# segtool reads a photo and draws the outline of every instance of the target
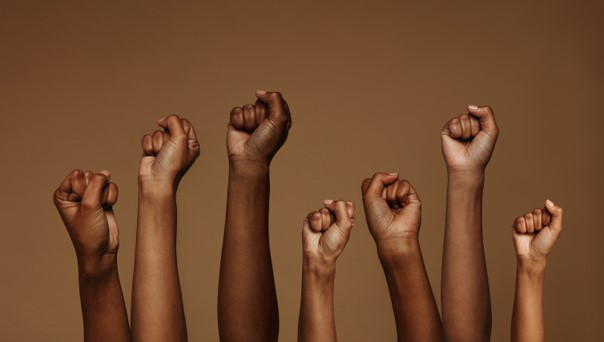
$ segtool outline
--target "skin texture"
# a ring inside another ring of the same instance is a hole
[[[270,164],[274,156],[287,139],[288,132],[292,124],[290,112],[287,103],[278,92],[256,91],[256,103],[234,108],[231,112],[227,135],[227,146],[229,161],[229,175],[226,216],[220,269],[218,299],[218,314],[219,332],[221,341],[276,341],[279,333],[279,314],[269,244],[268,219],[270,184],[269,174]]]
[[[398,341],[444,341],[443,330],[438,310],[426,271],[421,252],[418,235],[421,223],[421,204],[418,194],[407,180],[399,180],[397,173],[377,173],[370,179],[365,179],[362,184],[363,200],[368,226],[375,241],[380,261],[384,270],[390,293],[397,329]]]
[[[303,261],[302,290],[298,332],[298,341],[321,341],[328,342],[337,340],[334,312],[334,283],[336,267],[336,260],[342,253],[349,239],[355,218],[355,205],[349,201],[342,201],[324,200],[324,208],[308,214],[304,221],[302,237],[303,243]]]
[[[482,198],[486,167],[492,155],[499,132],[492,109],[487,106],[477,106],[469,105],[467,114],[452,118],[446,123],[441,132],[442,148],[448,174],[445,232],[443,255],[441,299],[443,324],[446,339],[452,341],[486,341],[490,339],[491,329],[491,309],[489,288],[482,234]]]
[[[74,170],[64,180],[55,192],[53,199],[74,246],[78,263],[80,296],[83,318],[85,341],[130,341],[130,329],[117,267],[117,254],[119,247],[119,230],[112,206],[118,201],[118,186],[109,180],[110,174],[107,170],[96,173],[90,171]]]
[[[545,271],[547,255],[549,254],[562,230],[563,209],[547,199],[546,206],[542,209],[538,208],[515,219],[513,226],[513,239],[517,257],[517,267],[516,284],[511,333],[511,340],[519,342],[526,341],[545,341],[545,331],[543,313],[543,292]]]
[[[142,143],[143,156],[139,166],[139,196],[138,219],[132,301],[132,338],[137,341],[187,341],[187,332],[178,272],[176,252],[177,217],[176,192],[181,179],[200,154],[199,144],[193,127],[186,119],[182,119],[175,115],[171,115],[157,122],[162,129],[143,136]]]

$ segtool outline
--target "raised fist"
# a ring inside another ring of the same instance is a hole
[[[230,115],[230,122],[228,126],[227,145],[229,160],[233,162],[246,161],[265,163],[269,163],[279,149],[286,141],[292,122],[288,105],[279,92],[256,91],[257,100],[254,105],[250,104],[233,108]]]
[[[421,223],[421,203],[418,195],[410,183],[406,180],[398,180],[398,173],[377,173],[370,179],[365,179],[362,184],[362,190],[365,213],[369,229],[378,247],[397,250],[408,239],[417,240]]]
[[[151,134],[144,135],[141,142],[143,154],[139,167],[139,179],[140,183],[160,181],[176,186],[200,154],[200,147],[193,127],[187,119],[181,118],[173,114],[158,121],[158,125],[164,130],[157,130]]]
[[[103,171],[96,173],[91,171],[73,170],[64,180],[54,193],[53,199],[72,241],[79,261],[100,266],[110,266],[116,262],[116,255],[119,245],[119,230],[112,207],[117,202],[118,196],[118,189],[116,184],[110,181],[110,171]]]
[[[351,230],[354,224],[355,216],[355,207],[352,202],[339,200],[335,201],[329,200],[324,200],[324,208],[308,214],[304,221],[303,230],[303,249],[305,257],[311,257],[329,261],[334,261],[343,251],[350,236]]]
[[[513,226],[513,238],[517,256],[520,259],[534,261],[544,261],[551,250],[562,230],[562,226],[563,212],[562,208],[547,199],[545,208],[541,209],[538,208],[515,219]]]
[[[448,121],[443,128],[441,133],[443,153],[445,160],[448,171],[483,171],[491,158],[499,132],[492,109],[487,106],[475,106],[471,105],[467,107],[469,113],[455,117]]]

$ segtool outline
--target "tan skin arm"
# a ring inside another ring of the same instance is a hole
[[[351,201],[339,201],[325,200],[323,208],[308,214],[304,221],[302,238],[303,242],[303,264],[301,301],[298,328],[298,341],[311,342],[315,341],[332,342],[337,341],[334,307],[334,286],[336,267],[336,261],[343,251],[349,239],[355,218],[355,207]]]
[[[291,118],[288,106],[280,93],[274,92],[256,91],[257,103],[234,108],[231,113],[227,136],[227,147],[229,159],[229,175],[226,216],[220,269],[218,299],[218,314],[219,332],[221,341],[274,341],[278,340],[279,324],[278,308],[269,243],[268,220],[270,185],[269,171],[271,160],[286,140],[291,123]]]
[[[137,232],[132,300],[132,333],[134,341],[187,341],[187,331],[176,256],[177,215],[176,192],[180,181],[199,155],[199,145],[193,128],[187,120],[173,114],[157,123],[165,130],[158,130],[143,137],[142,142],[143,155],[139,169],[139,199]]]
[[[517,258],[517,264],[516,283],[511,332],[511,341],[518,342],[534,342],[545,341],[545,328],[543,310],[543,293],[546,263],[547,256],[551,251],[562,230],[562,221],[563,209],[547,199],[545,208],[535,210],[517,218],[514,222],[513,229],[513,237]]]
[[[489,106],[472,106],[468,107],[468,113],[452,119],[446,123],[441,133],[443,153],[447,167],[448,177],[446,209],[445,235],[443,253],[441,297],[443,324],[446,339],[453,341],[486,341],[490,339],[492,318],[491,313],[490,295],[482,233],[482,200],[486,166],[492,154],[499,133],[493,112]]]
[[[368,226],[376,244],[378,253],[387,281],[396,323],[398,341],[444,341],[443,330],[438,310],[426,271],[419,243],[419,231],[421,223],[421,204],[418,194],[409,182],[405,180],[399,180],[397,174],[377,173],[370,179],[365,179],[362,185],[363,198]]]
[[[118,192],[116,184],[109,181],[110,174],[107,170],[96,173],[90,171],[74,170],[64,180],[54,194],[54,202],[63,220],[75,248],[78,262],[79,286],[84,329],[84,341],[130,341],[130,329],[117,267],[117,253],[119,246],[119,232],[112,206],[117,202]]]

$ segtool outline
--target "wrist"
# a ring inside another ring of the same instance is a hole
[[[229,157],[229,173],[246,174],[261,174],[268,173],[270,166],[270,160],[255,160],[237,157]]]
[[[308,275],[319,278],[330,279],[334,278],[336,269],[336,259],[330,259],[314,256],[305,255],[303,259],[303,272]]]
[[[167,196],[175,196],[177,189],[177,185],[175,181],[159,180],[150,180],[140,181],[139,177],[139,194],[141,197],[156,198],[163,198]]]
[[[376,240],[377,253],[379,258],[382,263],[389,263],[393,261],[408,257],[417,253],[420,252],[419,239],[417,235],[411,235],[407,237],[383,240]]]
[[[517,262],[517,268],[518,272],[522,273],[531,274],[540,274],[544,273],[546,266],[546,257],[541,258],[533,259],[518,257]]]
[[[454,180],[471,183],[479,183],[484,182],[486,172],[484,168],[468,169],[459,169],[447,168],[447,173],[449,180]]]
[[[91,281],[105,279],[114,272],[117,272],[117,254],[108,254],[97,257],[82,257],[78,256],[78,271],[80,279],[86,279]]]

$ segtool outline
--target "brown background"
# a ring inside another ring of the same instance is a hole
[[[194,123],[202,144],[202,156],[182,182],[179,194],[179,262],[191,341],[217,340],[216,299],[227,177],[225,134],[230,107],[252,101],[255,89],[281,90],[291,105],[294,123],[290,138],[272,165],[271,241],[280,308],[282,341],[294,341],[296,333],[301,273],[301,221],[306,213],[320,206],[324,198],[347,198],[360,205],[360,181],[376,171],[398,171],[413,182],[423,201],[422,248],[435,295],[439,298],[446,175],[440,149],[439,130],[449,117],[463,113],[466,104],[490,104],[495,108],[501,133],[488,173],[485,200],[484,231],[494,312],[493,341],[508,340],[514,286],[515,260],[509,227],[514,217],[552,198],[566,209],[565,232],[550,257],[545,290],[546,325],[550,341],[595,341],[604,333],[603,229],[597,213],[602,209],[603,176],[604,5],[603,1],[511,2],[492,4],[465,1],[387,2],[306,1],[289,4],[259,0],[251,2],[196,2],[176,4],[167,1],[105,2],[93,5],[74,1],[3,1],[0,5],[0,91],[2,178],[0,205],[2,211],[0,341],[78,341],[82,336],[75,255],[50,198],[54,189],[71,168],[110,169],[121,190],[116,210],[121,227],[120,273],[128,307],[132,280],[137,190],[136,176],[142,135],[155,129],[155,121],[171,112],[185,115]],[[337,264],[336,307],[338,334],[342,341],[393,341],[396,335],[386,284],[361,211],[351,240]]]

